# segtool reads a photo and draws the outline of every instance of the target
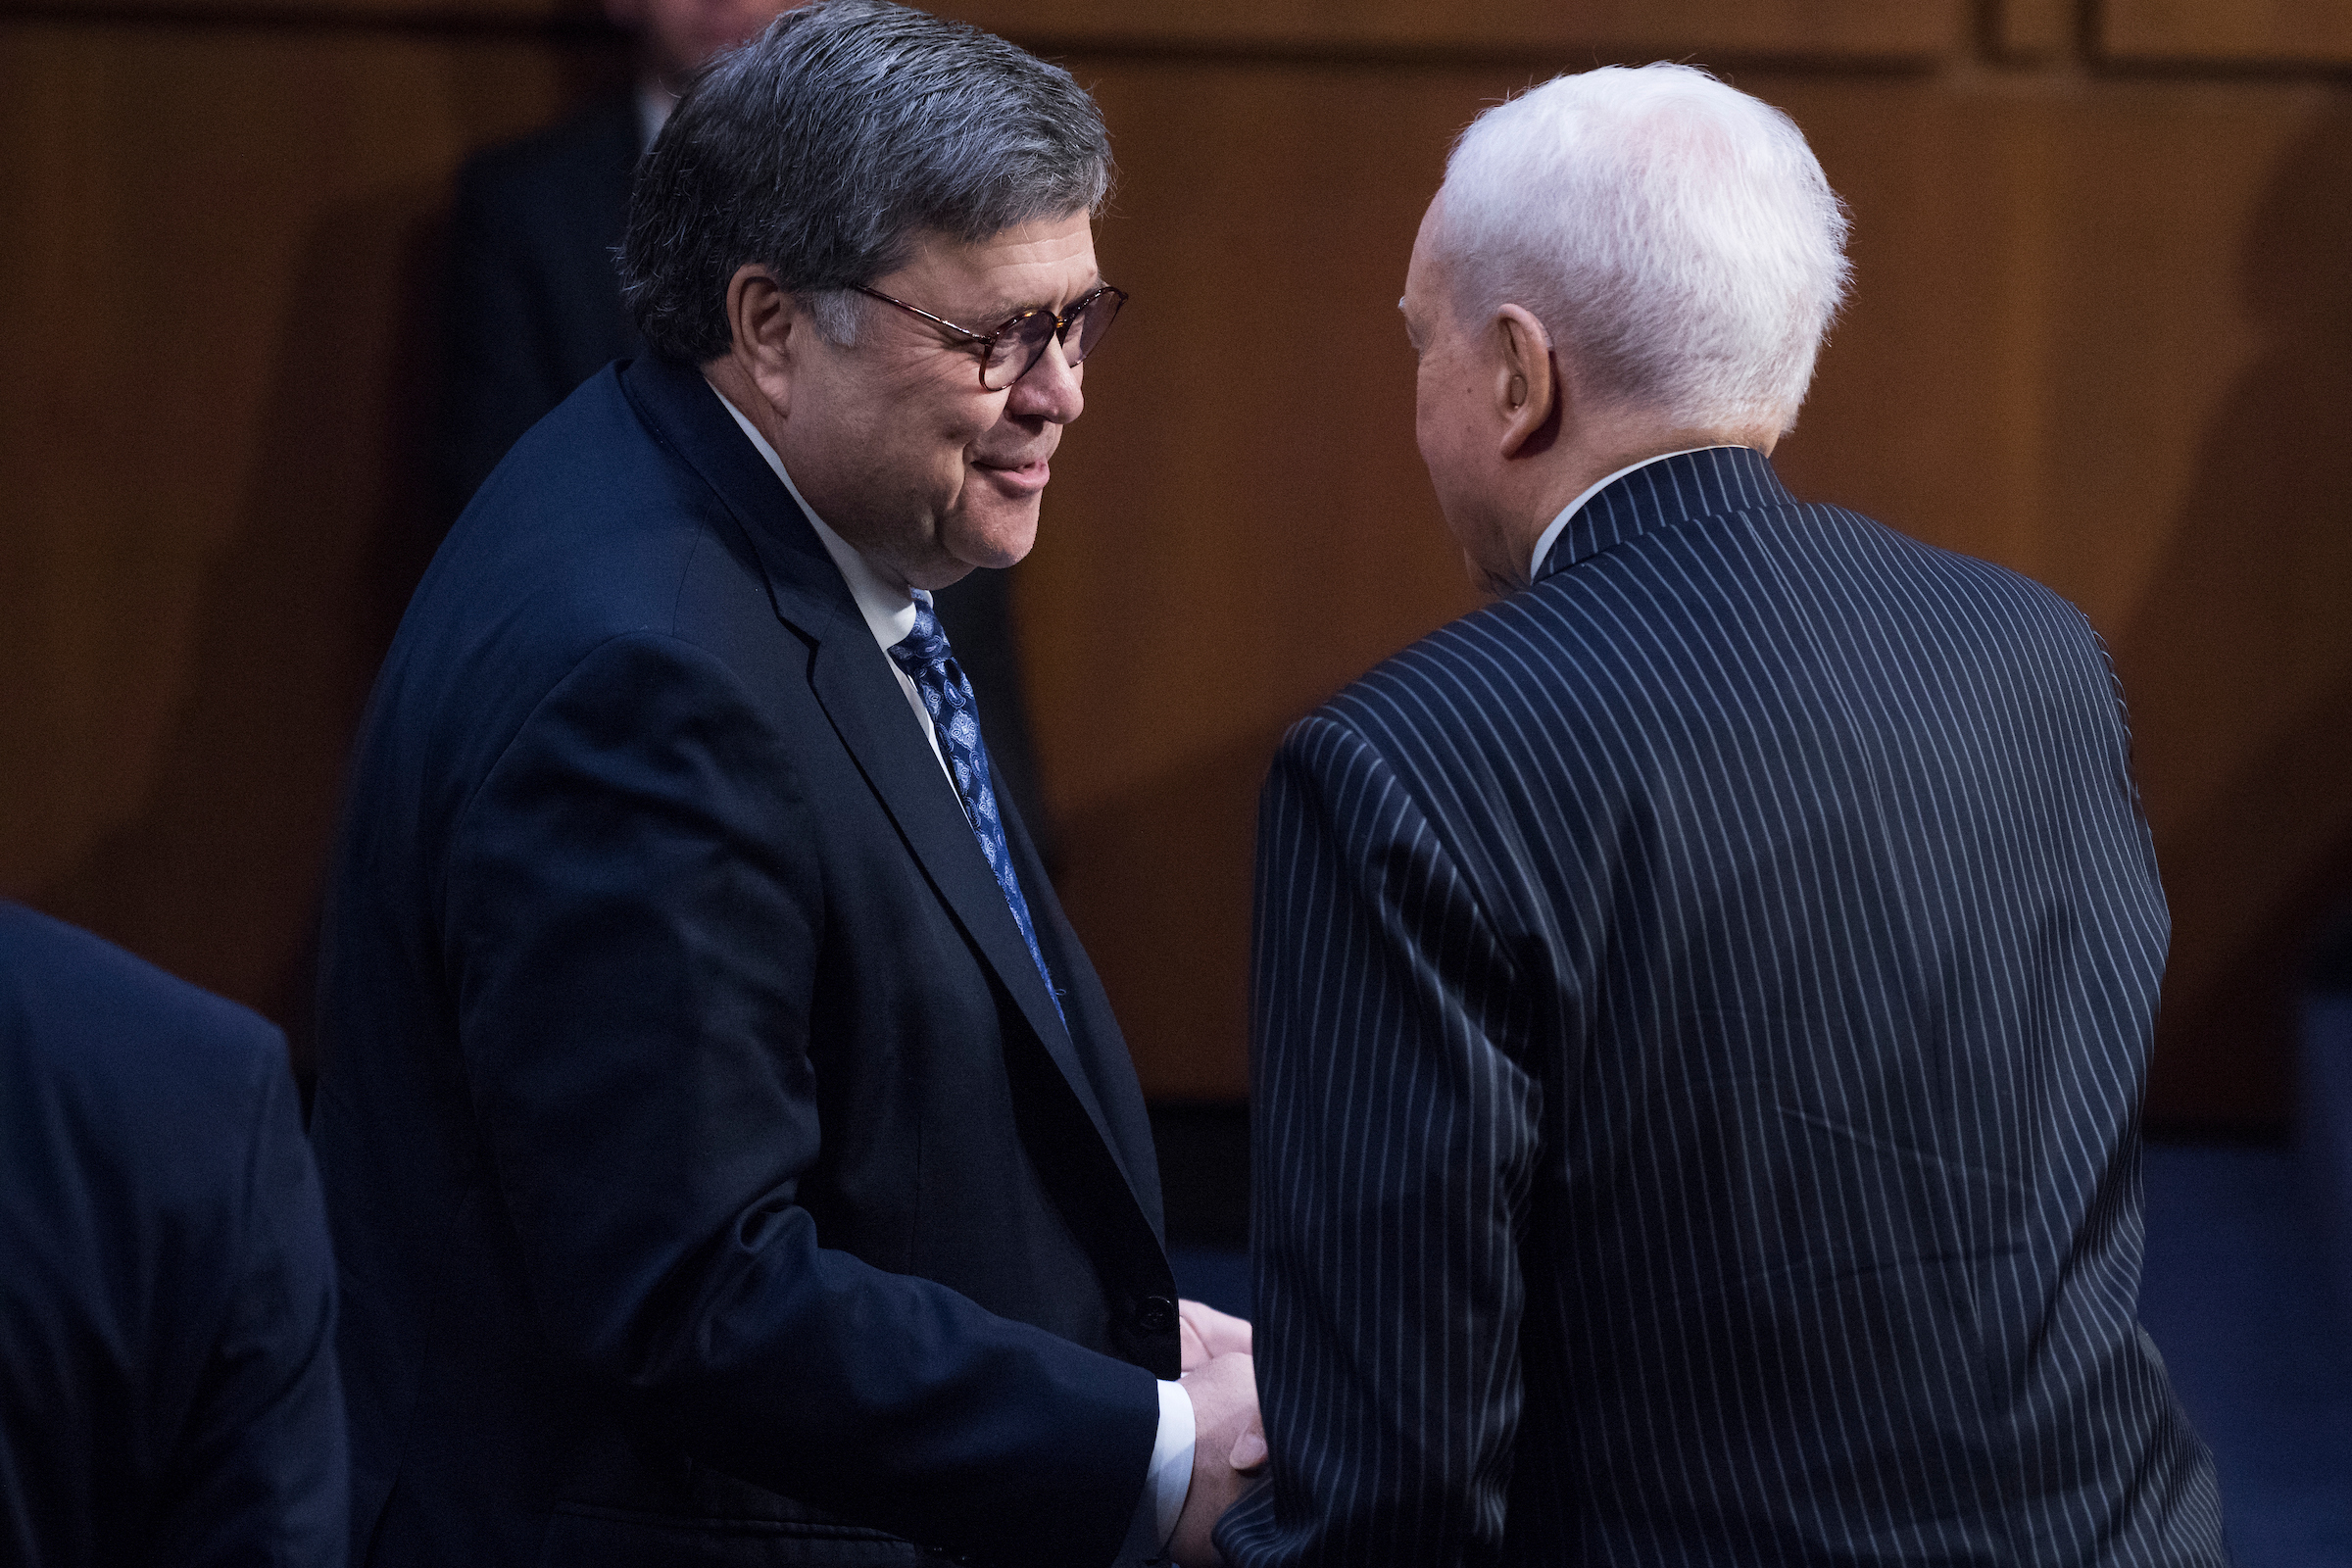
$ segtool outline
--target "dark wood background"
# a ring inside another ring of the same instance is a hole
[[[946,6],[1064,60],[1103,102],[1124,171],[1100,251],[1136,302],[1095,369],[1019,596],[1048,783],[1069,853],[1064,892],[1124,1015],[1148,1088],[1162,1099],[1229,1099],[1243,1092],[1245,950],[1254,790],[1282,727],[1359,669],[1473,605],[1411,446],[1411,364],[1394,309],[1412,233],[1451,134],[1483,106],[1564,68],[1670,57],[1708,65],[1794,115],[1854,210],[1858,288],[1782,467],[1795,488],[2036,575],[2082,604],[2112,644],[2134,709],[2138,762],[2177,921],[2152,1112],[2164,1124],[2260,1129],[2284,1114],[2289,984],[2313,927],[2352,887],[2352,0],[1012,0]],[[621,69],[616,43],[572,0],[62,0],[0,10],[0,885],[306,1031],[310,933],[346,747],[374,663],[433,538],[424,481],[439,237],[449,175],[466,152],[539,124]]]

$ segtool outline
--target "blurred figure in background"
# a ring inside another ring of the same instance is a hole
[[[127,1564],[332,1568],[346,1558],[347,1444],[333,1346],[334,1272],[321,1201],[281,1034],[259,1016],[175,979],[93,936],[14,905],[0,903],[0,1561],[26,1568]]]
[[[641,354],[644,345],[621,302],[615,264],[633,173],[691,75],[711,58],[746,41],[791,5],[774,0],[607,0],[606,16],[634,38],[635,80],[555,126],[472,157],[459,173],[451,226],[444,352],[445,383],[438,481],[444,518],[455,516],[517,439],[606,363]],[[1055,841],[1039,784],[1006,571],[981,570],[935,595],[935,609],[987,713],[999,789],[1009,795],[1036,834],[1050,868],[1056,863]]]
[[[447,514],[454,516],[518,437],[606,363],[642,352],[642,343],[621,303],[614,263],[635,165],[667,118],[685,79],[708,59],[746,40],[785,8],[774,0],[607,0],[607,16],[635,38],[635,79],[627,89],[600,98],[566,122],[470,159],[458,177],[451,230],[445,352],[447,382],[441,456]]]
[[[1484,115],[1458,141],[1412,254],[1401,308],[1418,362],[1417,439],[1451,534],[1498,603],[1423,640],[1293,727],[1266,784],[1260,821],[1253,1051],[1255,1323],[1274,1478],[1217,1531],[1237,1564],[2222,1564],[2215,1472],[2135,1315],[2141,1264],[2140,1106],[2169,927],[2111,666],[2082,614],[2036,583],[1788,493],[1768,458],[1794,418],[1846,280],[1844,214],[1788,117],[1692,70],[1660,66],[1562,77]]]

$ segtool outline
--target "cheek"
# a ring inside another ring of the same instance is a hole
[[[1458,458],[1461,441],[1458,416],[1453,414],[1453,406],[1435,377],[1425,373],[1419,380],[1417,388],[1415,428],[1417,448],[1437,489],[1443,494]]]
[[[1434,412],[1435,408],[1430,370],[1425,363],[1417,368],[1415,390],[1415,430],[1416,444],[1425,463],[1432,459],[1434,448]]]
[[[1004,420],[1004,394],[974,395],[959,385],[950,393],[935,396],[928,429],[943,458],[960,466],[971,448],[987,445],[983,439]]]

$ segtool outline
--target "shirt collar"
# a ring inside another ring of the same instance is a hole
[[[886,652],[913,632],[918,601],[927,604],[930,596],[922,590],[910,589],[902,579],[850,545],[817,515],[798,490],[775,450],[758,428],[714,384],[710,388],[785,487],[840,571],[874,638]]]
[[[1530,562],[1529,576],[1531,581],[1540,573],[1544,560],[1560,535],[1578,513],[1598,494],[1626,476],[1651,465],[1693,453],[1720,449],[1720,445],[1686,449],[1641,460],[1612,472],[1588,487],[1559,512],[1539,537]]]

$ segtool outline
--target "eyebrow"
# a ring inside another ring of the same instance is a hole
[[[969,324],[980,325],[993,329],[996,325],[1031,310],[1043,310],[1052,308],[1033,298],[1026,301],[1013,300],[1009,297],[999,297],[999,301],[982,313],[982,320]],[[1103,279],[1099,269],[1089,282],[1069,297],[1073,302],[1102,287]]]

